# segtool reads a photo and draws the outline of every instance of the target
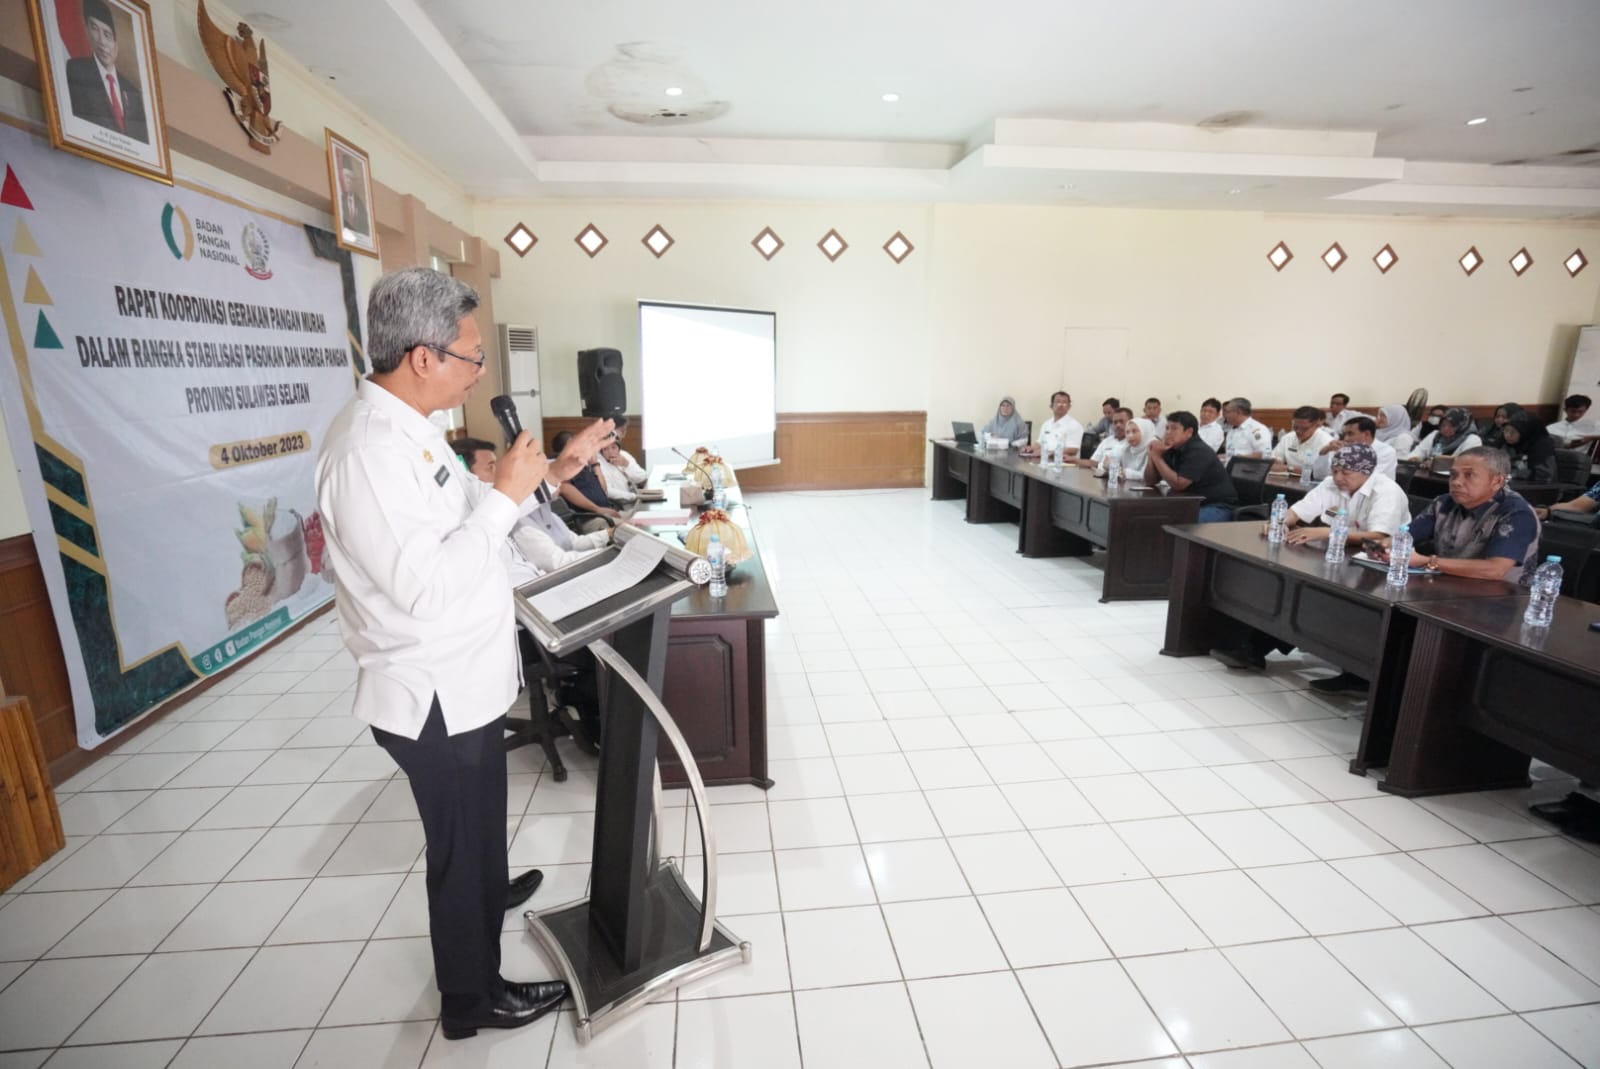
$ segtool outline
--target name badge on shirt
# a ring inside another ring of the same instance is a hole
[[[447,466],[441,465],[436,472],[434,476],[435,483],[441,487],[444,486],[451,476]]]

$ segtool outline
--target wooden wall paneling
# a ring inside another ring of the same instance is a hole
[[[63,830],[55,798],[46,770],[46,762],[28,700],[22,696],[0,701],[0,890],[6,889],[64,847]]]
[[[7,695],[27,697],[47,760],[53,760],[77,748],[70,684],[50,601],[31,534],[0,541],[0,684]]]

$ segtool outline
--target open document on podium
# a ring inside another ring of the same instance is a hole
[[[651,573],[664,558],[668,547],[666,543],[654,538],[636,537],[626,541],[616,559],[605,565],[582,574],[530,598],[531,606],[549,621],[557,621],[600,602],[635,585]]]

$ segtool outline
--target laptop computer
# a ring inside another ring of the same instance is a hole
[[[976,445],[977,441],[974,424],[969,422],[952,421],[952,428],[955,441],[959,444]]]

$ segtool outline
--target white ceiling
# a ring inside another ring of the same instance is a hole
[[[476,196],[864,197],[1100,203],[1152,206],[1600,218],[1600,0],[1212,0],[811,0],[797,4],[740,0],[599,0],[585,5],[512,0],[241,0],[274,24],[262,34],[316,71],[337,76],[336,89],[436,162]],[[711,118],[662,126],[624,120],[619,114],[652,115],[663,108]]]

